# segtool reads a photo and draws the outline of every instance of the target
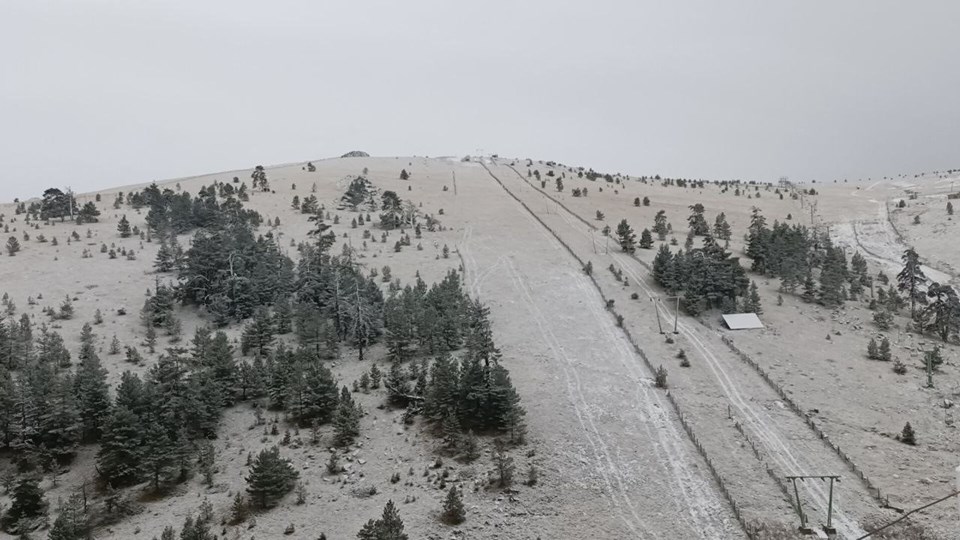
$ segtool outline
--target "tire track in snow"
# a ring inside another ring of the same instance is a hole
[[[651,420],[640,423],[650,442],[652,452],[657,458],[655,464],[664,479],[671,485],[670,495],[679,517],[689,528],[694,537],[708,539],[738,536],[739,527],[724,517],[729,511],[720,499],[711,479],[706,477],[702,469],[696,468],[692,462],[701,459],[698,455],[694,456],[685,432],[680,431],[667,411],[667,406],[662,396],[650,388],[648,382],[635,385],[634,400],[637,406]],[[553,352],[571,383],[572,395],[582,401],[582,407],[574,406],[584,429],[596,430],[588,403],[582,393],[582,385],[573,360],[566,355],[562,344],[554,333],[548,320],[536,305],[529,285],[510,257],[501,256],[495,264],[504,264],[540,331],[544,341]],[[602,343],[613,344],[616,358],[634,381],[650,380],[652,376],[642,364],[625,336],[616,331],[608,312],[598,309],[602,302],[598,293],[579,272],[572,272],[568,275],[587,299],[596,297],[596,302],[587,302],[589,312],[603,333]],[[527,212],[516,206],[515,210],[524,215],[544,234],[548,232]],[[601,470],[601,474],[612,473],[618,475],[618,483],[623,476],[609,460],[610,471]],[[635,511],[635,506],[624,490],[621,494],[626,504]],[[557,249],[563,248],[551,234],[550,244]],[[605,459],[610,459],[608,451],[604,446],[601,451]],[[601,438],[598,442],[602,445],[606,442]],[[464,250],[469,252],[471,248],[464,246]]]
[[[708,366],[725,395],[744,417],[769,454],[784,471],[802,474],[809,469],[809,464],[797,457],[776,428],[769,426],[773,421],[765,411],[758,410],[741,395],[737,384],[723,366],[721,361],[688,324],[684,322],[678,324],[678,330],[684,335]],[[856,522],[842,511],[834,500],[834,513],[835,525],[841,535],[847,537],[855,537],[861,535],[863,531]],[[615,252],[610,253],[619,266],[625,271],[649,294],[658,294],[642,278],[632,271],[632,266],[640,264],[630,257]],[[593,233],[583,229],[590,229],[581,222],[577,216],[567,217],[571,212],[560,206],[557,214],[566,225],[578,233],[593,240]],[[821,487],[812,482],[803,482],[802,485],[806,493],[816,506],[825,512],[827,505],[827,495]],[[654,304],[658,310],[668,316],[670,312],[658,302]],[[541,192],[537,192],[542,196],[550,198]],[[514,169],[515,174],[525,181]]]

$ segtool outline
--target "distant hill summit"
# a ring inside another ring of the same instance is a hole
[[[364,157],[369,157],[371,156],[367,153],[362,151],[360,151],[354,150],[356,151],[351,151],[346,153],[341,156],[341,158]]]

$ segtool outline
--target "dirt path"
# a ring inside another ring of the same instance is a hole
[[[458,217],[467,222],[458,248],[466,266],[466,285],[490,305],[496,330],[517,385],[527,404],[532,435],[552,438],[541,446],[556,454],[546,457],[563,476],[554,510],[578,519],[555,529],[555,536],[576,537],[574,530],[595,538],[743,538],[742,532],[717,491],[702,460],[686,436],[661,392],[653,388],[651,376],[604,307],[600,296],[558,242],[478,168],[458,173]],[[471,205],[468,201],[487,200],[484,205]],[[545,525],[545,538],[553,527]]]
[[[887,201],[877,201],[877,215],[875,219],[854,221],[847,223],[841,223],[831,226],[831,236],[841,245],[864,252],[865,256],[869,258],[878,265],[893,279],[903,266],[901,256],[908,246],[902,241],[890,222]],[[954,276],[923,264],[922,270],[929,279],[941,283],[949,283],[953,281]]]
[[[771,463],[777,475],[796,474],[849,474],[847,467],[830,448],[812,433],[802,418],[788,410],[780,400],[775,390],[730,351],[715,332],[708,329],[693,318],[680,315],[678,329],[685,346],[694,353],[699,364],[707,368],[710,380],[734,412],[751,438],[761,445],[764,459]],[[493,165],[491,169],[500,175],[510,187],[504,187],[526,202],[530,208],[548,223],[561,238],[584,258],[594,260],[599,273],[611,259],[646,293],[655,296],[661,294],[648,283],[648,270],[637,260],[611,248],[609,254],[604,254],[602,245],[596,244],[603,239],[578,217],[559,206],[544,205],[543,201],[547,196],[511,168]],[[835,493],[834,510],[834,525],[843,538],[855,537],[863,533],[856,520],[877,510],[871,497],[861,483],[849,477]],[[825,519],[828,496],[825,486],[817,482],[804,482],[801,495],[808,513]],[[699,396],[680,392],[678,397],[695,409]],[[662,319],[673,320],[674,312],[661,303],[656,303]],[[700,429],[710,430],[709,417],[703,414]],[[646,309],[645,317],[654,318],[652,310]],[[756,480],[773,481],[766,478]]]

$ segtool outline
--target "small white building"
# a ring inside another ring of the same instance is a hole
[[[756,329],[760,329],[765,328],[756,313],[740,313],[736,314],[726,314],[721,316],[729,329],[733,330]]]

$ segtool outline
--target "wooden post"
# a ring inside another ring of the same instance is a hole
[[[796,503],[796,509],[800,518],[801,523],[800,530],[803,531],[807,530],[806,522],[806,518],[803,512],[798,490],[797,486],[797,482],[798,478],[794,477],[791,478],[793,485],[795,493]]]
[[[664,333],[659,315],[659,310],[657,304],[657,300],[652,296],[650,296],[650,299],[652,303],[653,301],[655,313],[657,318],[659,332],[662,336]]]

